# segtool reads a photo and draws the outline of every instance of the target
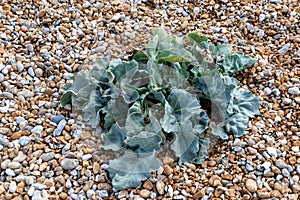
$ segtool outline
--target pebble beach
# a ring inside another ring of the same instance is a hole
[[[0,200],[39,200],[132,199],[136,200],[151,199],[176,199],[229,200],[266,199],[295,200],[300,199],[300,32],[300,2],[296,0],[130,0],[89,0],[85,1],[67,0],[31,0],[27,1],[7,0],[0,0]],[[246,134],[239,138],[230,137],[228,141],[218,141],[210,151],[210,157],[201,165],[186,163],[181,166],[171,157],[164,157],[162,167],[138,187],[120,191],[114,191],[107,172],[107,163],[97,151],[97,138],[84,123],[77,119],[70,105],[61,108],[60,101],[63,87],[70,82],[73,73],[86,69],[102,57],[129,59],[135,51],[144,48],[152,30],[160,27],[177,36],[184,36],[191,31],[197,31],[206,36],[214,43],[232,44],[234,51],[239,51],[258,59],[256,64],[235,75],[242,87],[249,89],[261,99],[261,115],[250,121]]]

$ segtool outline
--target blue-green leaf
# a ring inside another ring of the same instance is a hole
[[[195,135],[193,130],[192,123],[189,121],[184,121],[184,122],[180,124],[180,128],[175,134],[175,139],[171,146],[171,148],[175,153],[176,156],[179,157],[179,164],[181,164],[185,162],[191,162],[196,156],[197,158],[197,153],[199,150],[199,140],[198,136]]]
[[[108,133],[103,133],[101,134],[102,138],[103,145],[102,147],[106,150],[110,150],[119,151],[122,147],[123,144],[126,137],[126,135],[124,131],[116,124],[113,124]]]
[[[126,119],[125,128],[128,133],[126,134],[135,135],[137,134],[144,129],[145,125],[144,118],[145,118],[141,103],[140,101],[136,101],[128,110],[127,118]]]
[[[245,115],[249,117],[253,117],[256,115],[260,115],[259,109],[260,105],[260,101],[258,97],[254,96],[251,91],[247,90],[239,89],[235,88],[231,93],[232,97],[231,96],[230,102],[227,109],[227,112],[230,114],[240,113]]]
[[[175,88],[171,90],[170,94],[167,99],[169,103],[172,108],[178,122],[183,122],[190,119],[191,116],[195,114],[199,114],[200,112],[200,105],[198,100],[195,96],[188,92],[182,89],[177,89]]]
[[[157,151],[159,151],[162,140],[161,136],[152,132],[141,131],[141,132],[136,135],[129,137],[128,137],[126,141],[127,145],[129,145],[131,149],[136,149],[136,152],[139,153],[147,153]]]
[[[155,158],[154,153],[148,153],[138,154],[134,152],[126,151],[125,154],[118,158],[110,161],[108,170],[112,179],[112,182],[114,189],[119,190],[135,187],[139,186],[141,181],[151,177],[151,172],[156,171],[161,166],[161,162]]]
[[[227,140],[228,138],[228,136],[224,129],[224,122],[217,123],[213,122],[211,122],[209,126],[211,129],[212,134],[216,136],[218,136],[222,139]]]
[[[242,70],[252,65],[256,62],[256,59],[253,58],[249,56],[245,56],[243,53],[239,52],[231,55],[227,55],[225,58],[220,61],[217,62],[217,67],[221,69],[223,72],[223,74],[231,74]]]
[[[210,146],[210,139],[205,137],[200,137],[199,140],[199,149],[197,157],[196,157],[193,159],[193,163],[200,164],[202,164],[205,160],[206,159],[209,157],[208,152],[208,150]]]
[[[248,126],[249,117],[243,114],[239,113],[233,115],[227,119],[226,118],[225,126],[225,130],[228,132],[232,131],[235,137],[239,137],[243,135],[245,131]]]

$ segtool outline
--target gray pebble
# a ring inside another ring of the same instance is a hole
[[[15,176],[16,175],[14,171],[14,170],[8,168],[8,169],[5,170],[6,175],[9,176]]]
[[[52,160],[55,156],[55,154],[51,152],[49,153],[44,153],[41,157],[42,160],[47,162],[48,161]]]
[[[36,134],[34,135],[40,136],[43,130],[43,126],[42,125],[39,125],[35,126],[32,130],[31,128],[31,133]]]
[[[34,71],[32,67],[29,67],[28,70],[28,74],[33,77],[35,77],[35,75]]]
[[[52,118],[51,120],[55,123],[57,124],[62,120],[66,118],[61,114],[59,114],[53,117]]]
[[[32,44],[28,44],[28,50],[29,52],[33,52],[34,50],[34,46]]]
[[[245,167],[248,172],[252,172],[254,170],[253,166],[247,163],[245,166]]]
[[[23,117],[16,117],[16,123],[19,124],[23,122],[25,122],[25,118]]]
[[[79,165],[79,161],[76,159],[74,159],[66,158],[62,160],[60,164],[63,169],[67,170],[71,170],[75,168]]]
[[[208,194],[209,196],[209,194],[214,192],[214,188],[212,187],[207,187],[206,190],[206,194]]]
[[[257,35],[259,37],[263,37],[265,35],[264,31],[260,29]]]
[[[193,12],[197,17],[198,13],[199,15],[200,9],[199,7],[195,7],[193,10]]]
[[[95,191],[94,191],[90,189],[89,191],[88,189],[87,193],[86,191],[88,199],[92,199],[95,194]]]
[[[263,88],[265,89],[263,90],[266,95],[270,95],[272,92],[272,91],[269,87],[265,87],[267,88]]]
[[[298,165],[296,169],[298,174],[300,175],[300,165]]]
[[[183,11],[182,12],[182,16],[185,17],[189,16],[189,14],[187,12]]]
[[[277,149],[273,147],[267,147],[266,149],[269,155],[276,158],[277,156]]]
[[[88,159],[92,158],[92,154],[86,154],[82,156],[82,157],[83,162],[85,160],[90,160]]]
[[[5,78],[3,74],[1,72],[0,74],[0,83],[4,81]]]
[[[21,136],[23,137],[19,138],[19,144],[22,146],[26,146],[31,140],[32,139],[26,136]]]
[[[276,164],[275,162],[276,167],[280,168],[281,169],[282,169],[286,167],[287,167],[287,165],[284,160],[280,159],[276,160]]]
[[[33,187],[36,189],[40,190],[48,188],[47,187],[47,186],[43,184],[39,183],[33,183],[32,186]]]
[[[9,92],[2,92],[2,94],[0,94],[0,96],[7,97],[9,99],[13,99],[13,94]]]
[[[286,54],[288,52],[290,45],[290,43],[288,43],[282,47],[278,52],[281,54]]]
[[[300,57],[300,49],[299,49],[296,54],[297,54],[298,57]]]
[[[56,136],[62,135],[61,134],[62,132],[67,123],[68,122],[64,119],[62,119],[59,123],[55,130],[54,129],[53,135]]]
[[[260,14],[259,17],[259,22],[260,22],[264,21],[266,17],[265,14]]]
[[[17,185],[15,181],[11,181],[10,186],[9,184],[9,189],[8,189],[10,193],[12,193],[16,192],[17,188]]]
[[[286,177],[290,177],[290,172],[285,168],[283,168],[282,171],[282,175]]]
[[[278,88],[274,88],[272,91],[272,92],[275,96],[279,96],[281,93],[279,89]]]
[[[300,91],[298,87],[292,87],[288,89],[288,93],[292,95],[299,95],[300,93]]]

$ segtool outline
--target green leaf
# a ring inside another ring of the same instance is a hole
[[[72,92],[70,91],[66,91],[62,96],[60,99],[60,103],[62,107],[63,107],[68,104],[71,103],[72,99],[71,96],[72,98]]]
[[[230,102],[227,109],[227,112],[230,114],[240,113],[245,115],[249,117],[253,117],[256,115],[260,115],[259,109],[260,105],[260,101],[258,97],[254,96],[251,91],[247,90],[244,90],[235,88],[231,93],[231,97]]]
[[[225,58],[220,61],[217,62],[217,67],[221,69],[224,75],[225,74],[231,74],[242,70],[252,65],[256,62],[256,59],[253,58],[249,56],[245,56],[243,53],[239,52],[237,53],[233,53],[235,54],[225,56]]]
[[[150,153],[138,154],[130,151],[126,151],[125,154],[118,158],[110,161],[108,170],[110,175],[112,179],[113,189],[120,190],[130,188],[134,188],[139,186],[140,182],[150,177],[151,177],[151,172],[156,171],[161,166],[161,162],[155,158],[154,153]]]
[[[148,61],[148,57],[143,53],[145,52],[139,51],[133,56],[133,59],[137,61],[137,62]]]
[[[165,102],[165,112],[164,116],[160,121],[161,125],[165,132],[169,133],[176,132],[180,129],[178,122],[175,116],[174,112],[172,108],[166,100]]]
[[[126,136],[125,132],[118,126],[119,125],[113,124],[108,133],[103,133],[101,134],[102,138],[103,146],[102,146],[105,150],[109,150],[119,151],[122,147],[123,144],[126,137]]]
[[[120,81],[122,79],[127,78],[125,79],[130,80],[136,72],[138,69],[138,63],[136,61],[132,61],[130,62],[123,62],[115,66],[110,68],[110,70],[114,75],[114,81],[115,83]]]
[[[225,126],[225,130],[228,132],[232,131],[235,137],[239,137],[243,135],[245,131],[248,126],[248,123],[249,119],[246,115],[239,113],[233,115],[227,119],[226,118]]]

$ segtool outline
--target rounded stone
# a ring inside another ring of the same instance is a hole
[[[74,159],[66,158],[62,160],[60,164],[63,169],[67,170],[71,170],[75,168],[79,165],[79,161],[76,159]]]
[[[251,192],[252,192],[252,193],[257,191],[257,185],[256,181],[255,181],[252,179],[247,179],[245,183],[246,188]]]

